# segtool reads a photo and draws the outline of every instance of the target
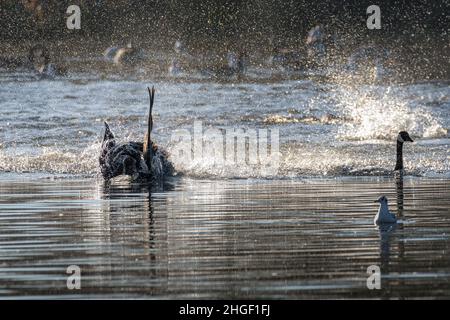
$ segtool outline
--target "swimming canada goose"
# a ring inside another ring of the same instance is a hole
[[[246,54],[242,51],[241,51],[237,53],[233,52],[228,52],[227,55],[227,70],[229,74],[241,74],[245,72],[246,71],[247,63],[247,59]]]
[[[404,168],[403,165],[403,154],[402,156],[403,148],[403,143],[406,142],[413,142],[407,131],[400,131],[397,137],[397,156],[396,165],[394,171],[398,171],[397,170],[401,173],[402,173]]]
[[[133,46],[130,41],[125,47],[119,47],[113,46],[106,49],[103,55],[106,61],[112,62],[117,65],[132,65],[142,60],[143,58],[143,51]]]
[[[287,70],[301,70],[305,65],[305,57],[299,52],[295,50],[285,49],[281,48],[275,48],[272,56],[268,60],[269,65],[274,68],[281,69],[282,71]]]
[[[375,217],[374,220],[374,224],[376,225],[394,223],[398,222],[396,217],[393,213],[389,212],[388,204],[388,200],[386,196],[382,196],[373,202],[377,202],[381,204],[380,205],[378,212]]]
[[[51,62],[50,55],[48,49],[44,46],[40,44],[34,46],[29,50],[28,57],[28,61],[31,68],[40,76],[48,78],[52,78],[56,76],[65,74],[65,70],[59,66]]]
[[[307,51],[308,64],[314,66],[318,66],[323,60],[325,56],[326,52],[326,48],[324,42],[324,33],[322,25],[317,25],[309,30],[305,45],[306,45]]]
[[[362,80],[370,82],[376,82],[389,79],[389,77],[393,75],[390,66],[390,59],[392,59],[389,50],[372,45],[369,45],[358,48],[348,57],[347,62],[344,67],[349,76],[359,78]]]
[[[171,64],[170,64],[168,69],[169,75],[174,76],[175,76],[179,75],[183,73],[183,70],[182,65],[178,59],[174,58],[173,60],[172,58]]]
[[[105,122],[105,132],[103,140],[99,162],[102,175],[105,180],[109,180],[120,175],[126,175],[131,176],[134,181],[147,181],[160,180],[167,175],[172,175],[174,169],[172,164],[168,159],[168,155],[166,151],[158,147],[151,139],[151,133],[153,126],[152,112],[155,92],[153,86],[152,89],[148,88],[150,99],[150,103],[147,132],[143,142],[128,142],[120,144],[116,142],[115,136],[113,135],[107,122]]]

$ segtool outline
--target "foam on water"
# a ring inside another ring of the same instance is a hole
[[[177,83],[161,81],[156,83],[150,79],[144,81],[79,79],[47,81],[17,81],[4,76],[0,92],[0,107],[4,115],[0,120],[0,172],[68,174],[95,176],[98,172],[98,158],[104,119],[109,122],[117,138],[122,141],[141,140],[145,131],[145,121],[148,105],[146,85],[155,84],[157,91],[154,119],[154,137],[159,145],[173,151],[172,133],[178,129],[192,130],[194,121],[202,121],[204,129],[215,128],[220,130],[243,129],[279,129],[280,153],[279,168],[276,173],[265,174],[258,166],[224,165],[210,153],[200,160],[184,161],[172,159],[179,173],[189,176],[217,178],[286,178],[308,176],[390,175],[395,163],[395,137],[400,130],[407,130],[416,142],[404,146],[405,169],[409,174],[431,177],[450,177],[449,153],[450,103],[450,89],[448,84],[432,83],[384,86],[324,84],[305,80],[270,83]]]
[[[47,147],[39,148],[37,154],[32,155],[23,153],[19,154],[10,153],[8,154],[0,150],[0,172],[6,172],[27,173],[40,172],[56,174],[91,175],[96,175],[99,171],[97,163],[101,145],[100,143],[95,143],[78,152],[66,151],[56,147]]]

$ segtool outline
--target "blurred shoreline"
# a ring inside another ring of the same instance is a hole
[[[160,49],[144,40],[134,43],[144,54],[144,58],[131,66],[124,65],[119,67],[105,60],[103,53],[106,49],[121,42],[114,43],[89,39],[67,39],[56,41],[44,41],[26,40],[19,43],[9,40],[3,41],[0,50],[0,59],[7,59],[26,60],[30,49],[37,45],[43,45],[49,50],[51,59],[70,73],[84,73],[97,74],[105,76],[113,75],[125,78],[143,74],[151,78],[168,78],[168,68],[177,55],[172,48]],[[447,48],[439,48],[429,42],[424,46],[411,48],[401,47],[392,49],[393,62],[390,66],[395,72],[392,78],[394,81],[410,83],[419,81],[448,81],[450,77],[450,64]],[[292,78],[297,79],[307,79],[308,75],[320,74],[333,68],[344,66],[351,53],[342,52],[336,50],[329,53],[326,58],[325,67],[321,68],[305,68],[292,72],[288,70],[280,70],[267,63],[273,53],[269,50],[262,48],[261,51],[247,53],[247,60],[248,66],[258,73],[266,71],[277,73],[280,80]],[[220,48],[216,50],[203,51],[199,50],[189,52],[195,58],[198,67],[213,68],[226,64],[226,50]],[[186,80],[196,81],[195,77],[188,76],[195,74],[195,70],[186,69],[184,73]],[[257,79],[239,77],[240,81],[257,81]],[[184,77],[172,77],[173,82],[179,80]],[[277,77],[272,79],[276,81]]]
[[[34,0],[30,1],[1,1],[0,6],[0,23],[1,35],[0,58],[18,58],[26,56],[31,47],[38,44],[45,46],[53,59],[66,64],[67,68],[77,70],[97,68],[100,64],[103,52],[110,46],[123,46],[130,42],[137,48],[144,51],[149,58],[145,67],[154,72],[161,68],[164,72],[174,55],[173,45],[177,41],[182,41],[188,53],[200,60],[211,57],[218,63],[225,62],[227,52],[245,52],[249,59],[249,63],[255,66],[263,65],[266,60],[279,51],[294,52],[305,56],[308,49],[305,43],[310,29],[317,25],[322,26],[324,42],[327,48],[326,59],[327,64],[341,64],[357,49],[364,46],[372,46],[392,52],[398,69],[397,73],[416,79],[450,79],[450,46],[448,26],[448,19],[445,15],[446,4],[433,1],[410,1],[393,5],[388,1],[379,1],[378,5],[382,8],[382,30],[369,30],[366,25],[368,1],[344,0],[340,4],[324,2],[258,0],[244,3],[233,1],[206,1],[200,4],[185,0],[167,1],[158,0],[154,1],[50,1]],[[82,30],[67,30],[65,20],[68,16],[65,11],[70,3],[79,5],[82,12]]]

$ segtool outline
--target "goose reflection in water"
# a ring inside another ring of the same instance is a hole
[[[397,209],[397,213],[398,219],[403,222],[405,218],[404,213],[404,198],[403,179],[403,175],[397,175],[396,178],[396,193]],[[399,258],[404,258],[405,250],[404,243],[403,241],[399,241]],[[399,223],[398,227],[400,231],[403,231],[404,227],[403,223]]]
[[[132,183],[118,180],[113,183],[102,183],[98,185],[98,196],[100,203],[97,213],[85,219],[83,231],[86,241],[93,241],[101,244],[99,247],[101,251],[99,263],[102,267],[96,275],[96,281],[92,284],[93,290],[115,286],[124,287],[133,294],[162,295],[168,291],[167,226],[167,215],[164,210],[158,210],[159,206],[165,204],[153,198],[152,191],[147,184]],[[165,183],[164,190],[170,190],[173,186]],[[138,278],[137,274],[146,275]]]
[[[404,187],[403,178],[404,174],[403,157],[403,146],[404,142],[413,142],[407,131],[400,131],[397,137],[397,159],[394,171],[394,177],[396,185],[396,201],[397,207],[396,220],[399,222],[382,224],[378,226],[380,241],[380,258],[382,271],[385,275],[389,273],[390,252],[391,240],[391,236],[395,234],[398,228],[397,237],[399,237],[398,246],[398,256],[400,260],[403,260],[405,255],[405,250],[404,243],[399,234],[403,234],[404,228]]]
[[[379,252],[381,273],[385,276],[389,275],[391,271],[391,245],[397,243],[398,252],[397,255],[400,264],[405,260],[405,248],[403,239],[404,229],[404,198],[403,175],[395,174],[396,192],[396,200],[397,210],[396,215],[397,219],[397,223],[388,223],[377,226],[379,233]],[[389,285],[384,285],[385,292],[383,296],[389,297],[390,292]],[[404,282],[400,278],[397,282]]]

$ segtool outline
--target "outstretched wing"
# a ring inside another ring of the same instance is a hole
[[[99,162],[101,171],[104,177],[108,176],[107,172],[111,169],[109,169],[108,160],[108,153],[114,148],[116,144],[114,136],[110,129],[110,128],[107,122],[106,121],[104,122],[105,126],[105,131],[102,143],[101,150],[99,158]]]
[[[110,129],[110,128],[107,122],[105,121],[104,123],[105,127],[105,131],[103,141],[104,142],[108,140],[113,140],[115,139],[114,135]]]

